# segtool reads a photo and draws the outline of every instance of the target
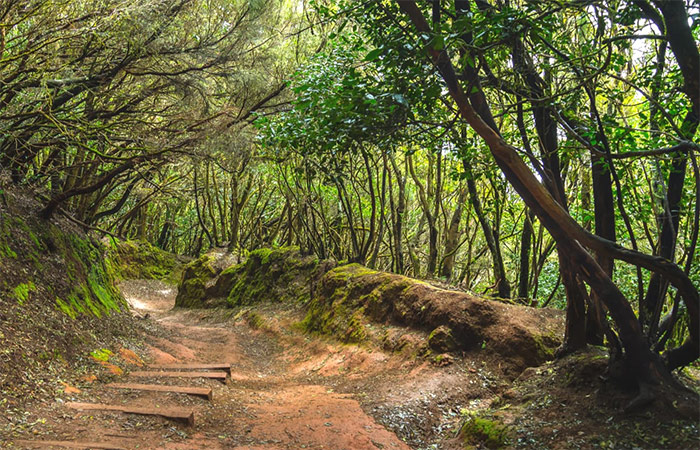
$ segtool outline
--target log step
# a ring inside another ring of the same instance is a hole
[[[162,408],[164,409],[136,407],[121,405],[98,404],[74,402],[69,402],[65,405],[71,409],[82,410],[91,410],[114,411],[131,414],[160,416],[168,419],[184,423],[190,426],[194,426],[194,412],[180,408]]]
[[[217,379],[225,383],[227,377],[227,373],[222,371],[200,372],[160,371],[134,371],[129,374],[130,376],[139,377],[170,377],[193,378],[202,378]]]
[[[226,371],[230,376],[231,370],[231,363],[192,363],[190,364],[167,364],[149,365],[148,368],[153,369],[183,370],[221,370]]]
[[[127,449],[116,444],[87,442],[67,441],[52,441],[48,440],[42,441],[16,440],[14,444],[26,448],[39,448],[58,447],[80,449],[90,449],[113,450],[127,450]]]
[[[192,395],[202,397],[210,401],[212,400],[212,389],[208,388],[202,388],[182,386],[153,385],[145,384],[113,383],[105,385],[109,388],[147,391],[162,392],[166,392]]]

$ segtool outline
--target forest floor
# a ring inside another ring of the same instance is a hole
[[[26,414],[25,426],[14,430],[6,445],[12,448],[33,448],[28,443],[12,444],[22,439],[106,443],[129,449],[386,449],[441,449],[466,448],[456,433],[467,416],[481,415],[490,419],[476,423],[482,428],[471,436],[484,439],[470,448],[495,448],[500,428],[489,429],[492,423],[508,424],[506,447],[525,448],[698,448],[698,423],[673,417],[659,418],[648,412],[630,417],[618,412],[621,398],[600,387],[595,371],[605,358],[596,352],[584,356],[593,364],[580,364],[581,357],[526,370],[515,383],[500,376],[493,360],[458,357],[444,362],[412,359],[371,348],[339,344],[301,334],[294,326],[302,317],[300,310],[279,304],[257,305],[255,309],[173,310],[175,289],[157,281],[128,281],[121,287],[142,327],[143,346],[117,350],[94,364],[94,373],[68,384],[53,402],[35,405]],[[176,394],[127,391],[105,388],[106,381],[126,382],[130,371],[143,370],[143,364],[202,363],[230,363],[232,368],[229,383],[202,379],[179,380],[141,379],[137,382],[208,387],[213,390],[213,401]],[[164,408],[189,408],[195,412],[195,426],[179,424],[155,417],[68,409],[65,403],[70,401]]]

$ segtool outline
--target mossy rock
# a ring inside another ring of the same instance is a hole
[[[487,448],[492,450],[504,448],[509,444],[511,437],[511,432],[508,427],[499,422],[474,415],[470,415],[460,429],[459,436],[464,445],[465,449]]]
[[[281,248],[265,248],[252,251],[244,263],[232,266],[223,271],[215,284],[207,293],[209,297],[226,296],[229,306],[249,305],[264,302],[279,302],[306,303],[310,300],[313,287],[325,270],[326,265],[321,263],[315,256],[302,255],[297,247],[283,247]]]
[[[199,258],[186,265],[183,270],[182,279],[178,288],[178,294],[175,302],[175,306],[182,307],[201,307],[206,297],[206,285],[216,276],[216,272],[211,263],[211,256],[204,255]]]

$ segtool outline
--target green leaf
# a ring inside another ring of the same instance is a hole
[[[371,51],[365,56],[364,61],[373,61],[377,59],[384,51],[383,47],[379,47]]]

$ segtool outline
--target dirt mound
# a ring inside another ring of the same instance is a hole
[[[127,304],[114,285],[114,272],[103,261],[104,248],[66,219],[59,217],[50,221],[41,220],[36,214],[40,207],[29,192],[0,184],[0,350],[0,406],[8,412],[13,405],[21,405],[37,396],[42,397],[51,396],[59,387],[57,378],[69,379],[68,368],[79,360],[85,361],[92,351],[108,346],[118,337],[129,336],[132,332],[132,317],[126,313]]]
[[[424,282],[398,275],[371,270],[357,264],[351,264],[334,268],[323,277],[315,299],[311,303],[304,325],[308,330],[341,336],[348,342],[361,341],[368,333],[365,325],[368,321],[409,327],[429,332],[428,344],[432,351],[439,353],[456,350],[469,351],[487,350],[500,356],[505,364],[513,367],[513,376],[526,367],[538,365],[552,357],[562,335],[563,315],[561,311],[546,309],[537,309],[478,298],[465,293],[440,289]]]

